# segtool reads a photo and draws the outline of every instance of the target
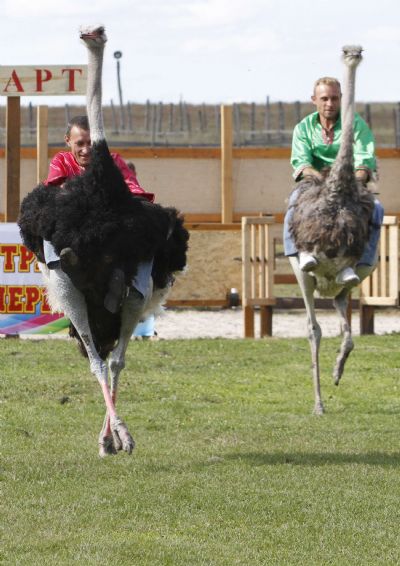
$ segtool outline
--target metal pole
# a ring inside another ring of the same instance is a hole
[[[121,82],[120,71],[120,58],[122,58],[122,52],[120,51],[115,51],[114,53],[114,57],[117,61],[117,82],[119,95],[120,109],[120,128],[121,130],[125,130],[125,112],[123,102]]]
[[[266,138],[268,144],[270,141],[270,132],[271,128],[270,117],[270,99],[269,94],[266,98],[265,111],[264,124],[264,128],[266,131]]]

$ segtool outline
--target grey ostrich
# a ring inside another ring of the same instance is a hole
[[[362,58],[362,48],[358,46],[345,46],[342,51],[345,68],[341,114],[343,130],[340,149],[334,164],[323,180],[309,177],[298,183],[299,195],[294,205],[293,215],[290,228],[298,250],[312,254],[316,260],[316,266],[308,273],[300,269],[299,256],[293,256],[289,258],[303,295],[307,314],[309,339],[312,358],[312,368],[315,400],[314,413],[321,415],[324,411],[320,388],[319,350],[322,333],[316,318],[314,302],[314,292],[318,291],[320,295],[334,297],[334,305],[340,317],[343,338],[333,373],[334,382],[337,386],[343,373],[346,360],[354,346],[347,314],[348,295],[352,286],[369,275],[375,266],[357,265],[369,237],[370,223],[374,207],[374,197],[362,184],[356,181],[353,157],[353,134],[355,83],[356,70]],[[354,268],[358,277],[346,286],[337,283],[337,274],[347,267]]]
[[[115,454],[121,449],[130,454],[134,447],[134,441],[126,425],[116,412],[116,400],[119,375],[125,364],[125,355],[133,330],[139,321],[157,310],[166,297],[173,274],[185,267],[188,234],[183,225],[183,219],[175,209],[161,207],[131,194],[111,156],[105,138],[101,102],[101,86],[103,51],[107,39],[102,25],[81,29],[80,36],[88,50],[87,110],[92,142],[92,158],[90,167],[84,174],[68,180],[62,188],[39,185],[22,202],[19,224],[24,244],[44,262],[42,240],[50,240],[63,261],[63,250],[69,250],[67,257],[72,257],[77,264],[73,268],[80,273],[74,284],[61,268],[49,270],[43,265],[42,270],[45,277],[49,300],[54,311],[64,312],[72,324],[71,333],[80,343],[82,352],[88,356],[91,370],[101,386],[106,408],[105,421],[99,437],[99,455]],[[149,293],[143,295],[130,284],[142,262],[153,262]],[[124,273],[123,289],[117,289],[121,300],[117,309],[110,312],[106,307],[110,282],[116,272]]]

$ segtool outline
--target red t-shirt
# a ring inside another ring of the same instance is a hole
[[[56,154],[50,163],[48,176],[44,183],[46,185],[61,185],[67,179],[84,173],[85,169],[79,165],[71,152],[63,151]],[[126,183],[131,193],[140,195],[153,203],[156,195],[147,192],[141,187],[133,171],[128,166],[118,153],[111,153],[113,160],[121,172]]]

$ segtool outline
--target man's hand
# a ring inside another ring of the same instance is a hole
[[[358,169],[360,170],[356,170],[355,175],[357,181],[362,183],[365,187],[367,185],[369,178],[369,174],[367,170],[363,169]]]
[[[302,178],[311,177],[318,179],[320,181],[324,180],[323,179],[323,175],[320,172],[315,169],[311,167],[306,167],[302,172]]]

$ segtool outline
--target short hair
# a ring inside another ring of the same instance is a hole
[[[314,84],[314,88],[313,92],[314,96],[316,91],[317,86],[322,85],[320,84],[329,85],[336,85],[341,93],[341,87],[340,83],[336,78],[326,76],[328,77],[322,77],[316,80]]]
[[[86,115],[81,115],[73,117],[69,120],[65,134],[68,138],[70,135],[72,127],[76,126],[77,127],[86,131],[90,131],[89,123],[88,118]]]

